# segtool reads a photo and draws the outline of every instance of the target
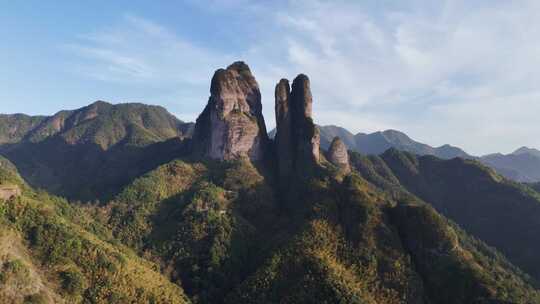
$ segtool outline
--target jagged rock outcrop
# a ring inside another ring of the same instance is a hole
[[[225,69],[218,69],[213,76],[210,91],[211,95],[207,105],[196,122],[193,138],[194,153],[200,156],[221,160],[229,160],[241,157],[248,157],[252,160],[258,160],[262,158],[268,142],[268,138],[262,111],[261,97],[258,85],[248,66],[242,62],[236,62]]]
[[[320,138],[319,133],[312,120],[312,98],[309,79],[306,75],[300,74],[294,80],[291,89],[287,80],[283,79],[277,84],[275,92],[276,104],[276,142],[280,175],[283,177],[290,176],[293,172],[301,173],[311,168],[319,162],[319,154]]]
[[[348,172],[350,171],[349,158],[347,148],[343,141],[338,137],[334,137],[334,138],[326,154],[327,159],[333,164]]]

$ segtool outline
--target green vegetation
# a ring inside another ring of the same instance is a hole
[[[418,157],[411,154],[394,150],[389,150],[380,157],[393,174],[392,178],[383,178],[399,189],[400,193],[412,194],[429,203],[438,211],[461,226],[469,233],[501,251],[516,265],[520,267],[537,279],[540,278],[540,266],[536,255],[532,253],[540,249],[538,245],[540,240],[536,231],[540,230],[540,195],[528,187],[506,180],[490,169],[475,161],[462,159],[442,160],[429,156]],[[381,178],[383,174],[378,174],[374,177],[366,173],[365,178],[376,182],[376,178]]]
[[[412,256],[418,271],[424,279],[429,297],[439,303],[465,303],[472,299],[499,299],[519,303],[527,299],[536,302],[540,301],[540,294],[531,287],[531,282],[528,277],[507,262],[498,254],[481,243],[468,238],[463,231],[447,222],[430,207],[426,205],[412,205],[404,204],[392,209],[392,216],[404,241],[405,246]]]
[[[16,143],[22,140],[27,134],[41,123],[47,117],[41,116],[30,116],[22,114],[18,114],[10,115],[0,114],[0,144],[11,144]]]
[[[10,142],[2,143],[2,136],[9,136],[9,127],[16,128],[20,120],[35,118],[17,115],[0,116],[0,154],[16,165],[19,171],[29,184],[37,188],[45,189],[51,193],[80,201],[109,200],[134,178],[185,153],[185,148],[180,138],[190,134],[192,124],[181,122],[161,107],[138,104],[122,104],[114,105],[103,102],[97,102],[77,110],[59,112],[53,116],[36,119],[36,123],[24,130],[24,134]],[[2,129],[3,120],[7,129]]]
[[[478,240],[470,237],[460,228],[440,215],[402,187],[390,169],[381,158],[364,161],[381,186],[377,187],[355,174],[344,178],[322,168],[316,178],[294,181],[289,185],[291,192],[275,194],[271,175],[264,174],[248,162],[242,161],[226,163],[173,161],[134,181],[107,207],[111,210],[108,224],[116,236],[147,258],[160,264],[161,271],[173,281],[181,284],[194,303],[426,303],[466,303],[496,300],[520,303],[540,303],[539,295],[529,277],[504,259],[502,255]],[[415,159],[403,155],[409,171],[419,164]]]
[[[48,301],[44,295],[40,293],[36,294],[33,294],[25,297],[23,304],[47,304],[48,302]]]
[[[117,244],[105,227],[95,228],[102,225],[89,218],[84,209],[80,210],[70,205],[65,200],[26,188],[22,196],[13,200],[0,202],[0,226],[2,231],[14,231],[3,239],[2,243],[6,244],[19,235],[23,240],[19,249],[7,252],[8,255],[27,256],[29,263],[33,263],[32,274],[28,271],[25,263],[18,259],[8,260],[2,264],[2,281],[8,289],[18,288],[30,292],[33,288],[24,284],[32,284],[39,286],[36,282],[41,281],[51,290],[61,295],[64,300],[70,303],[123,303],[127,302],[142,303],[187,303],[188,301],[179,287],[174,285],[153,269],[153,264],[138,257],[130,251]],[[30,293],[24,298],[25,303],[49,303],[45,295]],[[10,284],[11,279],[29,275],[36,276],[45,275],[39,278],[19,280],[16,284]],[[13,246],[8,246],[3,250],[10,250]]]
[[[272,158],[255,164],[246,159],[218,162],[188,157],[189,141],[168,138],[185,135],[188,128],[160,108],[134,104],[113,106],[102,101],[79,110],[61,112],[50,118],[22,123],[21,131],[10,138],[13,142],[0,148],[11,161],[0,157],[0,185],[16,186],[23,194],[0,201],[0,296],[9,303],[387,303],[441,304],[474,303],[540,303],[537,280],[540,272],[537,261],[540,221],[540,194],[527,186],[510,182],[475,161],[457,159],[443,160],[390,150],[380,156],[364,156],[353,152],[350,158],[355,171],[348,173],[338,170],[323,159],[317,167],[307,160],[299,168],[305,168],[285,180],[278,180]],[[103,199],[90,204],[71,202],[42,190],[33,190],[34,185],[44,185],[48,191],[87,200]],[[20,170],[28,184],[17,174]],[[311,136],[316,129],[306,129]]]
[[[188,163],[181,161],[174,161],[159,168],[135,181],[120,194],[110,205],[111,213],[109,224],[118,238],[138,250],[142,255],[160,261],[162,270],[174,281],[180,283],[195,302],[214,303],[221,300],[225,294],[243,279],[253,266],[251,260],[259,258],[251,253],[258,248],[257,232],[260,225],[265,224],[272,215],[272,195],[264,180],[249,162],[241,161],[230,163]],[[254,215],[255,211],[266,211],[269,213]],[[258,222],[251,222],[257,218]]]

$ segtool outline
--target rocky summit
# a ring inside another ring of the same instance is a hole
[[[242,62],[236,62],[225,69],[220,69],[216,71],[212,79],[210,91],[211,95],[207,105],[197,120],[194,133],[194,149],[197,155],[219,160],[229,160],[241,157],[247,157],[252,160],[258,160],[262,158],[268,141],[268,137],[262,112],[261,96],[258,84],[247,65]]]
[[[333,164],[343,169],[347,172],[351,171],[350,170],[349,159],[347,148],[343,141],[338,137],[334,137],[334,138],[330,146],[326,155],[327,159]]]
[[[275,138],[276,142],[280,175],[283,176],[288,176],[295,172],[300,173],[309,169],[319,162],[319,156],[320,138],[319,133],[312,120],[312,97],[309,78],[305,75],[301,74],[294,79],[291,91],[288,80],[283,79],[277,84],[275,92],[276,104],[276,134]]]
[[[270,142],[266,130],[265,122],[262,113],[261,95],[258,84],[247,65],[242,62],[236,62],[225,69],[220,69],[216,71],[212,79],[208,104],[198,118],[195,127],[193,138],[193,150],[195,155],[218,160],[231,160],[243,157],[256,161],[263,158]],[[283,79],[276,85],[275,96],[276,126],[277,130],[276,143],[277,155],[281,176],[288,176],[294,172],[300,172],[312,167],[319,162],[319,156],[320,138],[319,133],[312,120],[312,97],[309,78],[301,73],[294,80],[291,87],[287,79]]]

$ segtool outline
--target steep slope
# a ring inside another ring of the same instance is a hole
[[[161,167],[138,179],[121,193],[110,205],[111,213],[109,224],[118,238],[135,249],[160,263],[162,271],[174,282],[180,282],[194,302],[207,303],[219,303],[228,292],[246,277],[266,254],[262,250],[263,242],[277,219],[273,192],[263,177],[249,162],[241,161],[229,163],[189,163],[182,161],[174,161]]]
[[[537,279],[540,278],[539,262],[536,254],[540,240],[536,233],[540,228],[540,196],[531,189],[519,184],[508,181],[490,169],[476,161],[459,159],[443,160],[430,156],[417,157],[412,154],[392,149],[377,157],[369,157],[355,156],[353,160],[354,166],[368,179],[382,188],[397,195],[401,195],[403,188],[434,206],[439,212],[456,222],[468,232],[503,252],[514,264],[519,266]]]
[[[190,134],[191,125],[183,123],[160,107],[137,104],[124,104],[114,105],[103,102],[96,102],[86,107],[72,111],[61,111],[53,116],[42,119],[40,123],[24,134],[18,143],[0,145],[0,153],[16,165],[22,175],[32,186],[45,189],[52,193],[74,199],[87,201],[97,199],[104,200],[114,194],[133,178],[153,168],[178,156],[184,148],[180,138]]]
[[[350,176],[341,181],[322,168],[317,177],[293,181],[297,195],[285,196],[275,191],[280,187],[268,181],[273,179],[246,161],[195,163],[173,161],[138,179],[111,203],[109,223],[116,236],[145,256],[160,263],[162,271],[174,282],[180,282],[195,303],[473,303],[490,300],[506,300],[515,303],[540,303],[539,294],[530,284],[527,277],[496,252],[479,241],[468,237],[465,232],[446,220],[434,210],[413,197],[394,200],[358,176]]]
[[[262,111],[261,97],[258,85],[248,66],[242,62],[235,62],[226,68],[217,70],[212,79],[210,91],[211,95],[207,105],[198,118],[194,128],[193,143],[194,152],[200,156],[223,160],[230,160],[241,156],[256,160],[264,158],[268,143],[268,137]]]
[[[529,278],[495,250],[473,238],[404,188],[386,160],[373,156],[381,161],[369,171],[381,180],[360,176],[354,171],[349,174],[337,168],[348,164],[344,144],[336,140],[327,160],[319,152],[319,137],[312,120],[311,106],[312,98],[307,77],[300,74],[289,88],[287,79],[281,80],[276,87],[276,117],[277,131],[274,144],[274,156],[265,162],[253,161],[242,155],[229,159],[192,157],[167,163],[137,179],[105,207],[107,223],[114,235],[141,255],[160,264],[161,271],[174,282],[180,282],[194,303],[540,303],[540,295]],[[415,170],[414,163],[407,165],[406,169]],[[406,156],[410,163],[414,156]],[[359,161],[353,157],[352,164]]]
[[[0,198],[0,269],[0,294],[2,303],[72,303],[189,303],[179,286],[174,285],[153,269],[153,264],[138,257],[115,241],[104,227],[91,219],[85,211],[69,205],[65,200],[50,196],[43,192],[36,192],[23,183],[21,178],[14,173],[0,169],[0,184],[10,183],[22,189],[22,195],[5,200]]]

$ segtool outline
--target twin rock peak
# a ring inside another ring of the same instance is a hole
[[[205,157],[220,160],[230,160],[242,157],[246,157],[254,161],[262,160],[271,151],[275,151],[277,157],[280,176],[287,176],[297,172],[301,172],[312,167],[320,162],[320,139],[319,132],[312,120],[312,97],[309,78],[305,75],[301,74],[296,77],[290,87],[288,79],[281,79],[275,88],[276,131],[274,149],[271,148],[272,143],[268,136],[262,110],[261,96],[258,84],[247,65],[243,62],[236,62],[224,69],[218,69],[212,79],[208,104],[197,119],[193,136],[194,152]],[[327,154],[327,159],[339,167],[348,166],[348,160],[347,149],[341,140],[335,139]]]

